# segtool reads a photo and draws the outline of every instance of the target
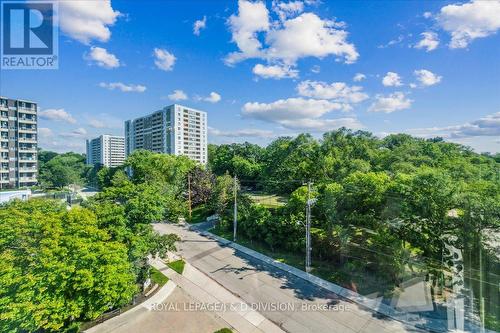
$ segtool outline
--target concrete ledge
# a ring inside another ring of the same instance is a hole
[[[139,306],[141,306],[148,309],[150,312],[154,307],[155,305],[160,303],[164,301],[173,291],[175,289],[176,285],[173,281],[169,280],[168,281],[158,292],[157,292],[150,298],[148,299]]]

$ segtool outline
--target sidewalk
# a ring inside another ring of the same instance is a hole
[[[243,333],[272,333],[284,332],[283,330],[259,313],[251,308],[241,299],[231,293],[222,286],[188,263],[186,262],[182,276],[169,268],[161,261],[157,260],[151,264],[163,273],[202,305],[209,306],[226,306],[225,312],[222,308],[215,309],[215,313],[238,332]]]

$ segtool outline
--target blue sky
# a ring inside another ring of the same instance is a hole
[[[278,136],[309,132],[319,137],[323,132],[343,126],[370,131],[380,136],[402,132],[424,137],[442,136],[448,140],[468,145],[479,151],[500,152],[500,0],[464,1],[304,1],[67,1],[59,3],[59,70],[1,70],[0,95],[37,101],[40,107],[39,135],[41,148],[59,151],[84,151],[85,139],[106,133],[123,134],[123,121],[155,111],[174,102],[207,111],[210,126],[209,141],[215,143],[248,141],[264,145]]]

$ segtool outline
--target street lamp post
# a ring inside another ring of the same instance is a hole
[[[233,236],[233,242],[236,242],[237,238],[237,177],[235,174],[234,179],[233,193],[234,195],[234,209]]]
[[[316,199],[311,199],[311,187],[313,183],[308,181],[307,186],[308,194],[307,194],[306,217],[306,252],[305,269],[308,274],[311,270],[311,253],[312,249],[311,236],[311,207],[316,201]]]

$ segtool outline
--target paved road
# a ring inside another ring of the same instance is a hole
[[[246,302],[259,307],[258,311],[270,320],[278,325],[284,330],[292,333],[321,332],[363,333],[380,332],[422,332],[413,328],[405,327],[402,323],[382,317],[319,287],[246,255],[231,248],[225,247],[213,240],[202,236],[195,231],[190,231],[186,226],[170,224],[156,224],[155,229],[161,233],[175,233],[181,236],[182,241],[178,244],[179,254],[187,261]]]

